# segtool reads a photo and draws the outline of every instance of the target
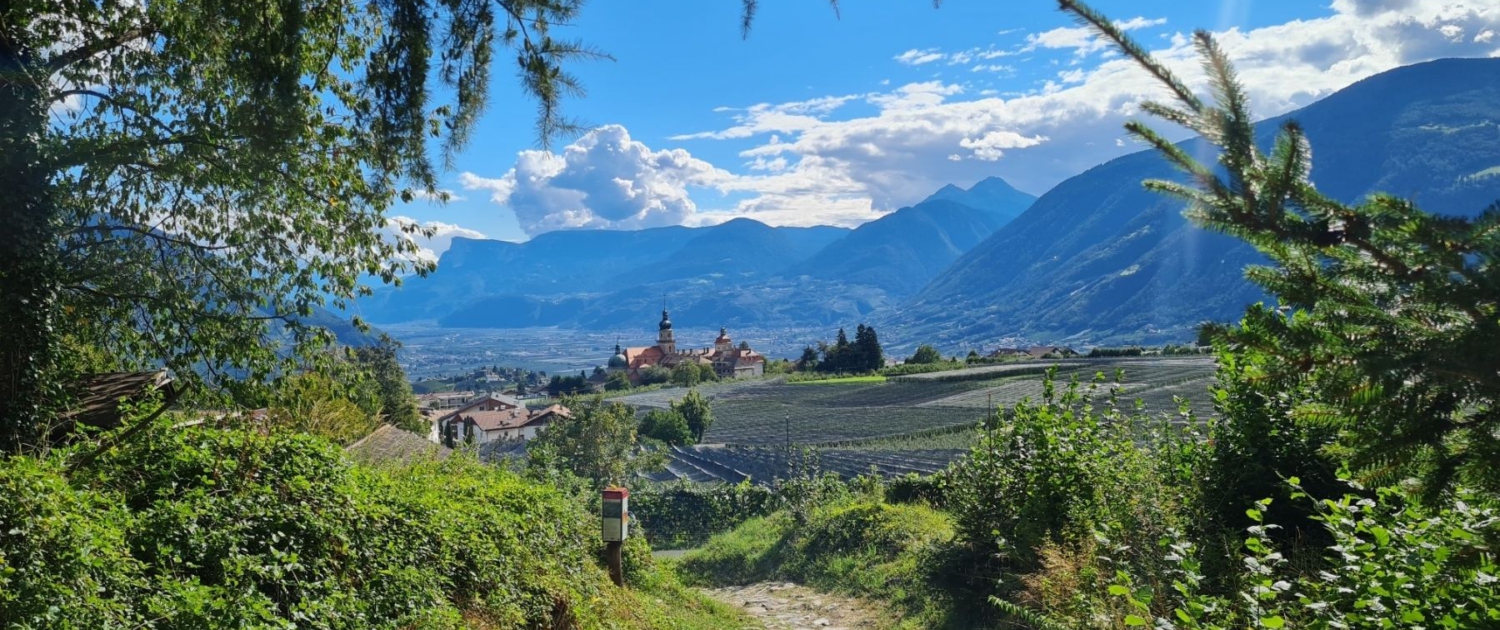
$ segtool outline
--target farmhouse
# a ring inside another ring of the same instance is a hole
[[[720,333],[712,346],[699,349],[678,350],[676,344],[668,311],[663,308],[657,344],[653,346],[625,348],[615,347],[615,354],[609,361],[607,371],[612,372],[624,372],[632,383],[639,382],[641,373],[647,368],[658,367],[670,369],[682,364],[710,365],[720,378],[743,378],[763,375],[765,358],[750,348],[747,342],[742,342],[736,346],[724,328],[720,328]]]
[[[1062,346],[1032,346],[1028,348],[1000,348],[986,355],[991,358],[1050,359],[1074,357],[1079,354],[1070,348]]]
[[[538,410],[529,410],[517,399],[506,396],[490,394],[470,402],[438,418],[434,423],[428,438],[436,442],[469,443],[481,444],[499,440],[531,440],[542,429],[552,422],[571,417],[569,410],[559,405],[554,405]]]
[[[1027,354],[1034,359],[1060,358],[1075,357],[1079,354],[1070,348],[1063,346],[1034,346],[1027,349]]]

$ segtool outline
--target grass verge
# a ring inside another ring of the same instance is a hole
[[[898,614],[889,628],[974,628],[970,607],[956,595],[964,591],[944,581],[957,557],[952,543],[954,531],[948,516],[924,505],[896,505],[870,500],[852,500],[814,508],[801,525],[787,511],[752,519],[729,532],[713,537],[704,547],[678,560],[676,568],[686,583],[703,586],[741,585],[770,580],[790,580],[822,590],[882,602]]]
[[[861,376],[837,377],[833,377],[802,380],[796,380],[788,379],[788,384],[799,385],[831,385],[881,383],[886,382],[887,377],[883,375],[859,375]]]

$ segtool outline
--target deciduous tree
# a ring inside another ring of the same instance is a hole
[[[691,433],[693,443],[701,442],[705,434],[711,427],[714,421],[711,405],[697,390],[691,390],[682,399],[671,403],[671,409],[684,418]]]
[[[542,466],[556,466],[591,481],[595,487],[622,484],[637,471],[657,468],[662,464],[659,458],[644,457],[638,452],[634,414],[629,407],[617,402],[606,402],[599,396],[581,398],[571,397],[562,402],[572,413],[572,418],[551,424],[528,444],[528,457]]]
[[[359,279],[367,274],[389,282],[406,272],[430,270],[410,239],[388,236],[386,212],[396,198],[436,192],[437,158],[426,149],[436,145],[444,163],[465,145],[485,104],[495,52],[513,51],[524,89],[539,102],[538,131],[543,139],[577,127],[559,113],[563,96],[580,92],[564,61],[598,54],[579,44],[552,39],[549,25],[577,17],[580,0],[407,1],[307,0],[228,2],[201,0],[24,0],[0,6],[0,180],[7,225],[0,235],[0,315],[9,329],[0,339],[0,449],[12,451],[38,441],[38,427],[58,401],[56,358],[60,335],[73,334],[131,362],[166,364],[185,385],[264,381],[326,357],[331,333],[305,321],[327,300],[340,307],[367,290]]]
[[[927,364],[940,362],[943,358],[938,350],[936,350],[933,346],[924,344],[918,347],[915,352],[906,362],[910,364]]]
[[[417,408],[417,402],[406,374],[398,362],[395,343],[387,339],[378,345],[360,347],[353,350],[355,365],[365,378],[370,379],[377,390],[380,402],[380,414],[383,421],[409,431],[425,433],[427,425]]]

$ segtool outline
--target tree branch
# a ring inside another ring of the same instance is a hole
[[[56,56],[51,57],[44,67],[46,73],[49,77],[65,69],[73,64],[103,52],[120,46],[135,40],[151,36],[156,33],[155,28],[147,26],[129,30],[119,33],[114,36],[90,42]]]

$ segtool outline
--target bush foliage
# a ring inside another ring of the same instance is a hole
[[[610,584],[601,564],[597,514],[574,496],[462,456],[405,467],[374,469],[349,464],[338,447],[309,435],[203,428],[173,431],[166,421],[78,471],[66,470],[67,451],[45,458],[15,456],[0,463],[0,619],[7,628],[483,628],[738,627],[737,615],[688,592],[654,566],[643,538],[630,552],[632,584],[652,595],[639,598]]]
[[[352,467],[337,448],[313,436],[212,429],[172,431],[162,428],[105,456],[85,470],[70,476],[57,461],[15,457],[0,465],[0,546],[5,598],[0,601],[0,617],[23,627],[128,627],[150,622],[160,628],[251,627],[458,627],[470,615],[498,627],[523,627],[564,619],[575,625],[595,625],[601,620],[587,602],[599,596],[605,577],[585,551],[596,544],[591,520],[568,496],[461,457],[396,472]]]

